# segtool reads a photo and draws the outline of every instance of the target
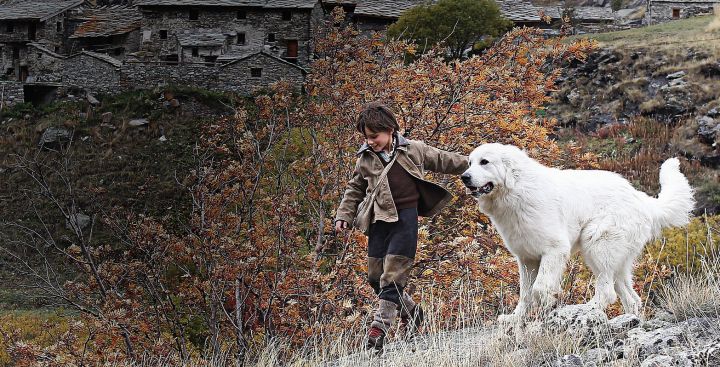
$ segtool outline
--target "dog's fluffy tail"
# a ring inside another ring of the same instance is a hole
[[[680,163],[677,158],[670,158],[663,163],[660,170],[659,178],[661,190],[656,201],[656,211],[655,215],[657,230],[664,227],[681,226],[686,225],[689,221],[691,212],[696,204],[693,195],[693,191],[686,178],[679,170]]]

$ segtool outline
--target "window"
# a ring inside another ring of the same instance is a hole
[[[198,57],[199,55],[199,51],[197,47],[193,47],[192,50],[192,56],[194,57]]]
[[[276,38],[274,33],[269,33],[268,36],[268,42],[275,42],[276,40]]]
[[[9,33],[14,33],[14,24],[10,23],[8,24],[7,24],[6,28],[6,32]]]
[[[13,47],[13,54],[12,59],[15,60],[19,59],[20,57],[20,49],[17,47]]]
[[[251,68],[251,77],[261,77],[262,75],[262,68]]]
[[[164,40],[168,38],[168,31],[166,30],[160,30],[159,33],[159,37]]]
[[[246,11],[242,10],[238,10],[236,14],[236,19],[247,19],[247,15]]]
[[[292,12],[290,11],[283,11],[282,14],[282,20],[287,21],[291,20],[292,18]]]
[[[243,32],[238,32],[237,37],[237,44],[240,45],[245,45],[246,43],[246,34]]]
[[[198,20],[199,18],[199,11],[195,9],[191,9],[189,12],[189,20]]]
[[[679,19],[680,17],[680,10],[679,8],[676,8],[672,9],[672,18],[675,19]]]
[[[56,53],[60,53],[60,48],[59,46],[55,46],[54,48],[54,52]]]
[[[62,22],[58,21],[57,23],[56,21],[56,30],[57,32],[61,32],[63,28],[62,26]]]

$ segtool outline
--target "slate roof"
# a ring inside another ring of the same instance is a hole
[[[265,52],[261,50],[262,51],[258,51],[224,64],[219,67],[221,68],[225,68],[235,64],[239,62],[254,56],[258,55],[267,57],[277,62],[289,65],[298,69],[304,73],[307,73],[307,70],[296,64],[287,61],[283,59],[270,54]]]
[[[17,0],[9,1],[0,7],[0,20],[31,20],[44,21],[67,10],[77,7],[83,4],[85,0]]]
[[[220,33],[208,33],[210,32],[202,33],[186,33],[177,35],[178,41],[181,46],[188,47],[198,47],[219,46],[223,46],[227,39],[227,35]]]
[[[112,8],[95,9],[87,11],[80,19],[86,20],[78,26],[75,31],[69,38],[81,38],[109,36],[128,33],[140,28],[141,24],[142,16],[136,9],[111,7]]]
[[[312,9],[318,1],[316,0],[267,0],[263,8],[283,8],[290,9],[288,8],[301,9]]]
[[[534,5],[527,1],[498,1],[501,12],[506,18],[516,22],[537,22],[541,21],[540,14],[543,9]]]
[[[137,3],[138,6],[187,6],[210,7],[252,7],[275,8],[285,8],[312,9],[318,0],[142,0]]]
[[[357,4],[353,14],[364,16],[386,18],[399,18],[404,12],[413,7],[428,2],[424,0],[399,0],[395,1],[375,0],[361,0],[356,2]]]
[[[82,51],[81,53],[109,63],[117,67],[121,67],[122,66],[122,62],[106,54],[98,53],[90,51]]]
[[[28,43],[28,46],[33,47],[53,57],[58,58],[64,58],[64,56],[54,52],[46,47],[42,44],[32,42],[34,43]]]
[[[574,7],[574,19],[582,21],[615,21],[615,15],[610,8],[594,7]],[[545,14],[554,19],[560,19],[563,11],[563,7],[544,7]]]

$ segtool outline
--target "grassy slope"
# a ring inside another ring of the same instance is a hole
[[[717,30],[709,31],[709,25],[715,21],[714,16],[703,16],[692,18],[684,19],[661,24],[621,31],[579,36],[580,37],[587,37],[597,40],[601,46],[624,47],[630,48],[639,47],[643,48],[650,47],[660,50],[685,50],[688,46],[701,47],[716,51],[720,49],[720,35]]]

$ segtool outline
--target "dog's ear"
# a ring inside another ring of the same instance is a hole
[[[501,159],[502,164],[505,168],[504,183],[505,186],[510,189],[514,188],[518,181],[520,176],[520,172],[514,159],[505,155]]]

